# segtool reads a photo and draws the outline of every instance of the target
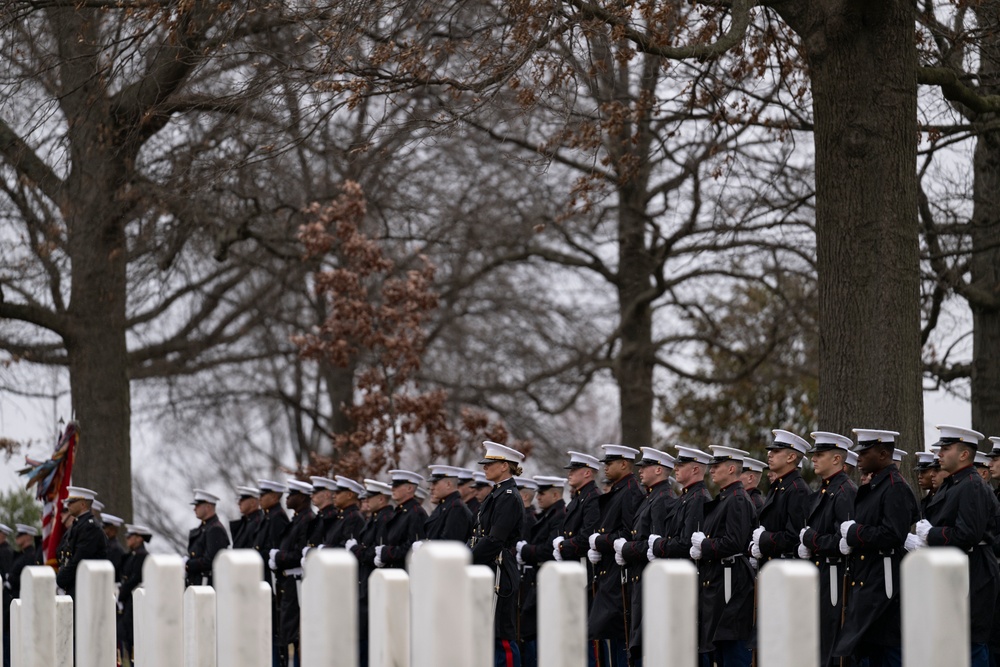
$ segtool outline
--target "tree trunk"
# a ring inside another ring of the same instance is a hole
[[[853,427],[897,430],[902,433],[897,446],[912,452],[923,449],[923,433],[919,290],[919,257],[916,185],[917,101],[915,34],[912,2],[855,0],[844,3],[788,3],[786,20],[801,37],[807,53],[814,99],[820,347],[819,417],[822,429],[848,434]]]

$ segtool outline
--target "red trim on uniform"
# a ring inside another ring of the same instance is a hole
[[[504,651],[505,655],[505,663],[506,667],[513,667],[513,656],[509,641],[504,639],[505,640],[501,640],[501,645]]]

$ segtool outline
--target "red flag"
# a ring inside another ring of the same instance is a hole
[[[18,472],[29,477],[26,488],[37,484],[36,496],[43,504],[42,529],[42,543],[45,563],[54,566],[58,565],[56,550],[65,530],[60,518],[60,510],[63,500],[68,496],[68,487],[70,483],[76,447],[79,441],[79,431],[77,422],[71,420],[60,438],[50,459],[43,462],[38,462],[27,459],[28,466]]]

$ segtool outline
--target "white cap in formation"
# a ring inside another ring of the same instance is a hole
[[[301,493],[307,495],[312,495],[313,491],[312,485],[295,479],[287,479],[287,485],[290,493],[295,492]]]
[[[97,500],[93,500],[91,507],[92,510],[99,513],[103,512],[105,506],[102,501]],[[96,496],[96,492],[92,492]]]
[[[9,536],[13,533],[13,530],[8,526],[6,524],[0,523],[0,533],[4,533],[2,534]]]
[[[468,483],[474,481],[474,474],[473,470],[466,468],[457,468],[458,472],[457,476],[459,480],[460,485]]]
[[[566,478],[550,476],[534,476],[533,478],[540,490],[545,490],[552,487],[564,488],[567,482]]]
[[[870,429],[860,429],[856,428],[851,431],[856,435],[858,443],[855,451],[860,451],[881,443],[890,444],[895,442],[895,438],[899,436],[899,432],[886,430]]]
[[[236,489],[238,496],[240,500],[248,498],[260,498],[260,490],[251,486],[237,486]]]
[[[375,495],[379,494],[390,495],[392,491],[392,488],[389,484],[372,479],[366,478],[364,481],[364,487],[366,491],[366,495]]]
[[[992,436],[988,438],[991,441],[993,450],[996,450],[1000,449],[1000,437]]]
[[[423,487],[417,486],[415,490],[415,496],[421,500],[425,500],[428,496],[428,491]]]
[[[534,491],[538,490],[538,485],[532,478],[515,476],[513,479],[518,489],[526,489]]]
[[[393,486],[407,483],[417,485],[421,484],[425,478],[417,473],[411,471],[399,469],[388,470]]]
[[[570,456],[570,463],[563,469],[572,469],[588,467],[598,471],[600,468],[600,463],[597,458],[588,454],[571,450],[567,452]]]
[[[988,457],[986,453],[976,451],[974,459],[974,465],[980,467],[988,467],[990,463],[990,457]]]
[[[74,486],[69,486],[67,489],[67,495],[66,500],[74,500],[79,499],[95,501],[98,494],[94,491],[86,488]]]
[[[845,451],[849,451],[853,445],[853,441],[847,437],[833,432],[817,431],[810,434],[814,441],[813,452],[827,451],[833,449],[839,449]]]
[[[283,494],[288,491],[287,485],[283,483],[271,480],[259,479],[258,482],[258,486],[262,493],[273,492]]]
[[[938,445],[950,444],[957,442],[963,442],[973,446],[977,447],[980,440],[984,438],[983,434],[968,428],[948,425],[937,425],[936,427],[940,432]]]
[[[781,429],[773,429],[774,441],[765,448],[770,450],[775,449],[791,449],[805,455],[809,448],[808,442],[799,436],[789,431]]]
[[[749,454],[749,452],[735,448],[725,446],[711,445],[709,447],[713,456],[711,460],[711,464],[722,463],[729,461],[733,461],[737,463],[742,464],[744,460]]]
[[[673,456],[659,450],[648,447],[641,447],[641,458],[636,465],[641,466],[652,466],[657,465],[673,469],[675,465],[675,460]]]
[[[846,464],[852,467],[857,467],[858,461],[858,453],[853,450],[847,451]]]
[[[479,487],[485,486],[492,487],[493,483],[488,480],[487,479],[484,472],[480,471],[474,471],[474,481],[476,486]]]
[[[208,503],[216,506],[220,501],[219,497],[203,489],[194,489],[193,492],[194,493],[192,505],[196,505],[202,503]]]
[[[466,470],[462,468],[448,465],[442,465],[436,464],[428,466],[431,472],[430,479],[434,481],[447,478],[452,478],[461,479]],[[468,479],[473,479],[472,471],[468,469]]]
[[[480,466],[486,464],[496,461],[504,461],[519,464],[524,461],[525,455],[518,451],[510,447],[491,441],[483,441],[483,445],[486,451],[483,459],[479,461]]]
[[[117,516],[105,513],[106,514],[102,514],[102,520],[104,524],[109,524],[115,526],[120,527],[124,525],[124,519]]]
[[[750,471],[755,472],[762,473],[767,466],[764,462],[754,459],[745,456],[744,461],[744,469]]]
[[[605,444],[601,446],[604,451],[604,456],[599,462],[606,463],[618,460],[626,460],[635,461],[639,458],[640,452],[633,448],[621,445],[613,444]]]
[[[144,537],[152,537],[152,531],[148,528],[144,526],[132,524],[125,524],[126,535],[136,535]]]
[[[675,446],[678,452],[676,459],[676,463],[681,463],[694,462],[702,464],[710,464],[711,458],[709,454],[696,448],[680,445]]]
[[[893,461],[897,463],[902,462],[903,458],[907,455],[907,452],[898,448],[894,448]]]
[[[38,536],[38,529],[33,526],[19,523],[18,522],[15,526],[18,535],[23,534],[34,536]]]
[[[932,467],[938,457],[933,452],[927,451],[916,452],[917,462],[917,466],[923,468]]]
[[[329,478],[320,476],[311,476],[310,479],[314,493],[324,490],[334,491],[338,488],[335,480]]]
[[[360,496],[366,491],[363,485],[351,479],[337,474],[335,477],[337,491],[345,491],[354,493]]]

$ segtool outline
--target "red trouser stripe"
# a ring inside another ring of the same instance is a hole
[[[501,640],[501,644],[505,654],[505,661],[506,667],[513,667],[513,654],[508,640]]]

